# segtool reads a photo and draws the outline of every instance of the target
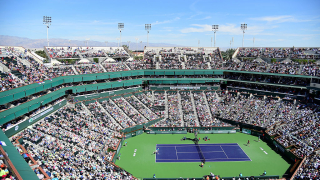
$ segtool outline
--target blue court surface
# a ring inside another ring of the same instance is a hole
[[[195,144],[157,144],[155,148],[160,150],[156,156],[156,162],[201,162],[202,156],[198,148]],[[226,144],[199,144],[200,148],[202,151],[206,162],[229,161],[251,161],[251,160],[237,143],[228,143]]]

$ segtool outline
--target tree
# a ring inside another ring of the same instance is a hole
[[[228,49],[225,51],[221,51],[221,54],[224,60],[228,60],[232,59],[232,57],[235,51],[235,49]]]

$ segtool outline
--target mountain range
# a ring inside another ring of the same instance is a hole
[[[0,46],[22,46],[25,48],[42,48],[47,45],[47,40],[45,39],[31,39],[23,37],[12,36],[0,35]],[[77,40],[71,40],[70,43],[68,39],[49,39],[50,46],[86,46],[86,42]],[[164,43],[149,43],[150,48],[151,47],[184,47],[181,45],[172,44]],[[142,50],[145,45],[146,47],[147,43],[148,42],[137,43],[134,42],[130,43],[130,49],[133,50]],[[88,44],[89,47],[101,47],[106,46],[106,43],[97,41],[89,41]],[[108,42],[107,46],[110,47],[117,47],[119,43],[115,42]],[[122,41],[122,45],[128,45],[128,43]]]

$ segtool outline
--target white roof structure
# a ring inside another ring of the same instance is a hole
[[[253,61],[257,62],[266,62],[264,60],[259,57]]]
[[[286,59],[281,62],[283,63],[292,63],[292,60],[287,57]]]
[[[61,65],[59,64],[63,64],[55,59],[52,59],[51,62],[52,66],[54,64]]]
[[[135,60],[131,57],[126,60],[128,62],[134,61],[132,60]]]
[[[88,61],[90,60],[83,58],[85,59],[81,59],[78,63],[90,63],[92,61]]]
[[[236,63],[242,62],[237,58],[233,58],[232,61],[234,62],[238,62]]]
[[[107,62],[115,62],[115,60],[111,58],[108,58],[104,61]]]

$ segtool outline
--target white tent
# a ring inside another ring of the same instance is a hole
[[[286,59],[281,62],[283,63],[292,63],[292,59],[291,61],[288,57]]]
[[[85,59],[81,59],[80,61],[77,62],[80,63],[90,63],[90,61],[89,60],[84,58]]]
[[[237,63],[241,62],[239,59],[235,58],[233,59],[232,60],[232,61]]]
[[[52,65],[58,65],[63,64],[55,59],[52,59],[51,62]]]
[[[320,65],[320,60],[319,60],[315,62],[317,65]]]
[[[108,58],[104,61],[107,62],[117,62],[115,60],[111,58]]]
[[[128,62],[134,61],[132,60],[135,60],[131,57],[126,60]]]
[[[253,61],[255,62],[266,62],[264,60],[259,57],[258,58]]]

